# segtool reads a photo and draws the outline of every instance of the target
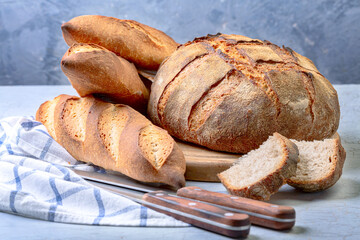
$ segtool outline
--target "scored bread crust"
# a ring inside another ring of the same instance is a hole
[[[257,148],[274,132],[278,132],[288,138],[299,140],[320,140],[332,136],[338,128],[340,115],[338,97],[336,91],[327,79],[321,74],[310,60],[288,48],[281,48],[267,41],[262,41],[238,35],[217,34],[196,39],[181,46],[168,58],[164,61],[159,69],[152,85],[148,107],[148,113],[153,122],[167,130],[170,134],[182,140],[195,143],[215,150],[239,153],[245,153]]]
[[[38,110],[36,114],[36,120],[42,122],[49,131],[50,135],[72,155],[76,159],[81,161],[88,162],[106,169],[116,171],[124,174],[131,178],[144,182],[164,183],[177,188],[183,187],[185,183],[184,175],[186,166],[184,155],[172,138],[171,138],[166,131],[154,125],[142,115],[128,106],[120,104],[113,104],[101,101],[91,97],[79,98],[74,96],[64,95],[60,95],[53,100],[43,103]],[[153,164],[158,158],[153,159],[151,155],[157,144],[156,140],[150,139],[155,146],[140,144],[139,140],[144,130],[149,128],[160,137],[165,137],[168,147],[166,152],[165,161],[160,162],[160,166]],[[115,122],[105,122],[103,126],[98,125],[102,116]],[[110,135],[119,137],[115,134],[121,134],[117,142],[113,142]],[[120,122],[123,127],[121,129],[116,121],[123,116],[126,116]],[[76,105],[81,111],[73,111],[71,107]],[[71,116],[75,118],[72,124]]]
[[[335,184],[339,179],[341,177],[342,173],[343,166],[346,158],[346,152],[341,143],[340,135],[336,132],[332,138],[335,143],[335,146],[332,151],[330,158],[332,165],[331,171],[320,179],[312,180],[305,180],[297,179],[296,177],[290,178],[286,181],[289,185],[305,192],[313,192],[325,190],[329,188]]]
[[[91,94],[100,94],[104,97],[115,103],[121,103],[126,104],[140,111],[146,111],[147,103],[149,96],[149,92],[140,78],[134,65],[126,60],[118,56],[105,48],[95,44],[75,43],[68,50],[64,55],[61,62],[61,69],[67,77],[80,96],[84,97]]]
[[[294,175],[295,175],[299,152],[297,146],[291,141],[285,137],[277,133],[272,134],[276,138],[280,145],[282,150],[282,158],[274,172],[264,176],[255,183],[245,187],[239,188],[231,184],[229,179],[225,178],[225,171],[217,175],[222,183],[228,191],[229,193],[243,197],[255,199],[260,200],[269,200],[271,195],[277,192],[281,186],[285,184],[287,179]],[[254,151],[261,151],[261,146],[260,148]]]
[[[65,23],[61,27],[65,41],[70,46],[74,43],[78,42],[87,43],[94,43],[102,46],[142,68],[152,70],[157,70],[163,60],[176,50],[178,44],[170,37],[163,32],[154,28],[148,26],[132,20],[123,20],[111,17],[92,15],[85,15],[76,17]]]

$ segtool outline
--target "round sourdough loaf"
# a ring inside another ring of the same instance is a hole
[[[163,62],[152,85],[148,110],[149,115],[154,123],[168,130],[170,134],[182,140],[192,142],[216,150],[240,153],[245,153],[257,147],[276,131],[289,138],[299,140],[317,140],[331,137],[338,128],[340,113],[337,93],[328,80],[321,74],[310,60],[286,47],[281,48],[267,41],[262,41],[238,35],[217,34],[198,38],[181,46],[167,59]]]

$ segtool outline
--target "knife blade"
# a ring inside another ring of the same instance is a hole
[[[227,236],[236,238],[241,237],[245,237],[249,234],[250,226],[249,216],[241,213],[234,213],[218,207],[195,200],[172,195],[165,191],[148,191],[144,193],[145,189],[139,187],[134,190],[128,187],[120,187],[113,184],[109,183],[109,179],[99,181],[98,176],[93,176],[92,173],[75,170],[75,172],[84,178],[91,184],[95,186],[123,196],[159,212],[166,214],[184,222],[191,224],[194,226],[201,228]],[[109,178],[108,175],[100,174],[105,178]],[[128,179],[123,180],[127,181]]]
[[[176,192],[172,189],[165,186],[161,185],[162,190],[167,192],[170,194],[176,194],[183,197],[205,202],[214,206],[219,207],[231,212],[241,213],[249,215],[251,224],[252,224],[277,230],[291,229],[295,223],[295,209],[291,207],[267,203],[260,201],[249,199],[222,193],[208,191],[198,187],[185,187],[180,189]],[[135,181],[124,176],[122,176],[89,172],[74,171],[86,179],[124,188],[133,189],[145,193],[159,190],[159,185],[146,185]]]

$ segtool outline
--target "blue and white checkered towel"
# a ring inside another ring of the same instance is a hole
[[[31,117],[11,117],[0,120],[0,211],[51,221],[69,223],[101,225],[132,226],[189,226],[173,218],[149,209],[123,197],[105,191],[89,184],[70,169],[72,168],[90,171],[103,171],[98,168],[76,161],[72,156],[50,137],[42,123],[37,122]]]

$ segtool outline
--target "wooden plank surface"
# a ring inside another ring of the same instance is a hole
[[[215,151],[210,150],[200,146],[194,144],[177,141],[180,148],[183,152],[185,156],[186,162],[186,172],[185,176],[186,180],[202,181],[215,182],[219,182],[217,174],[229,168],[241,155]]]

